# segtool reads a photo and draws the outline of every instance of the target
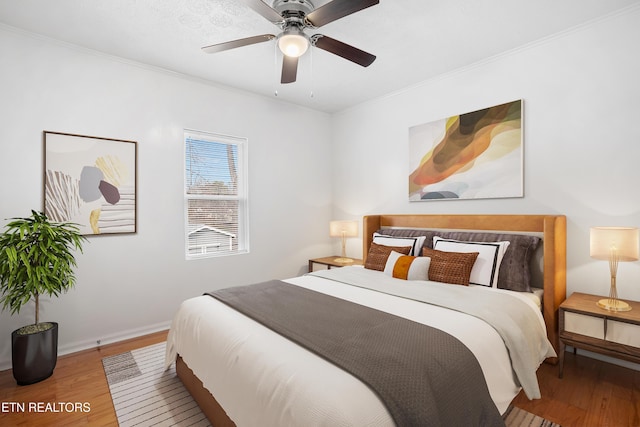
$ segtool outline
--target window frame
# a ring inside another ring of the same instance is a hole
[[[184,252],[186,260],[207,259],[249,253],[249,228],[248,195],[248,138],[184,128],[183,133],[183,170],[184,174],[183,181],[184,237]],[[188,146],[187,141],[189,137],[196,140],[222,144],[229,144],[237,146],[237,162],[236,166],[237,180],[237,195],[222,195],[188,194],[188,188],[189,170],[187,166]],[[237,249],[229,251],[217,251],[194,254],[189,253],[189,204],[189,200],[234,200],[238,201]]]

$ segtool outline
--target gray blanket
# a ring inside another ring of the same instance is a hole
[[[375,392],[387,408],[397,426],[504,426],[504,422],[490,397],[481,368],[473,354],[459,340],[440,330],[364,306],[279,281],[272,281],[259,284],[213,291],[206,294],[215,298],[324,358],[358,378]]]
[[[320,270],[310,274],[347,284],[444,307],[465,313],[481,319],[489,324],[499,333],[508,349],[514,375],[529,399],[537,399],[541,397],[536,375],[536,370],[545,357],[557,356],[546,336],[546,332],[539,313],[532,310],[523,302],[506,292],[490,292],[482,287],[454,286],[430,281],[429,291],[425,292],[424,282],[393,279],[376,271],[355,267],[345,267],[340,269]]]

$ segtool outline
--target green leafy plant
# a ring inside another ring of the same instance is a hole
[[[0,236],[0,301],[3,310],[9,309],[11,314],[19,313],[20,309],[32,299],[35,301],[35,326],[39,325],[39,296],[44,294],[57,297],[74,286],[76,279],[73,271],[76,266],[74,250],[82,251],[82,245],[87,239],[79,233],[79,228],[75,223],[60,222],[51,222],[44,213],[31,210],[31,217],[21,218],[13,218],[6,226],[5,230]]]

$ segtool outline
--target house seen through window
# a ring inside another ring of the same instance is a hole
[[[187,259],[225,255],[248,252],[248,225],[246,175],[246,139],[188,130],[184,132],[185,150],[185,238]]]

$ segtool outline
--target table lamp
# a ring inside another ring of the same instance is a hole
[[[357,221],[345,220],[339,220],[337,221],[330,221],[330,237],[341,237],[342,241],[341,240],[342,248],[341,257],[335,259],[334,261],[340,263],[352,263],[353,259],[346,257],[346,237],[357,237],[358,233],[358,225]]]
[[[607,310],[614,311],[628,311],[632,309],[627,303],[618,299],[616,284],[616,279],[618,262],[635,261],[639,259],[639,229],[634,227],[592,227],[590,230],[590,255],[592,258],[609,261],[611,281],[609,297],[598,301],[597,305]]]

